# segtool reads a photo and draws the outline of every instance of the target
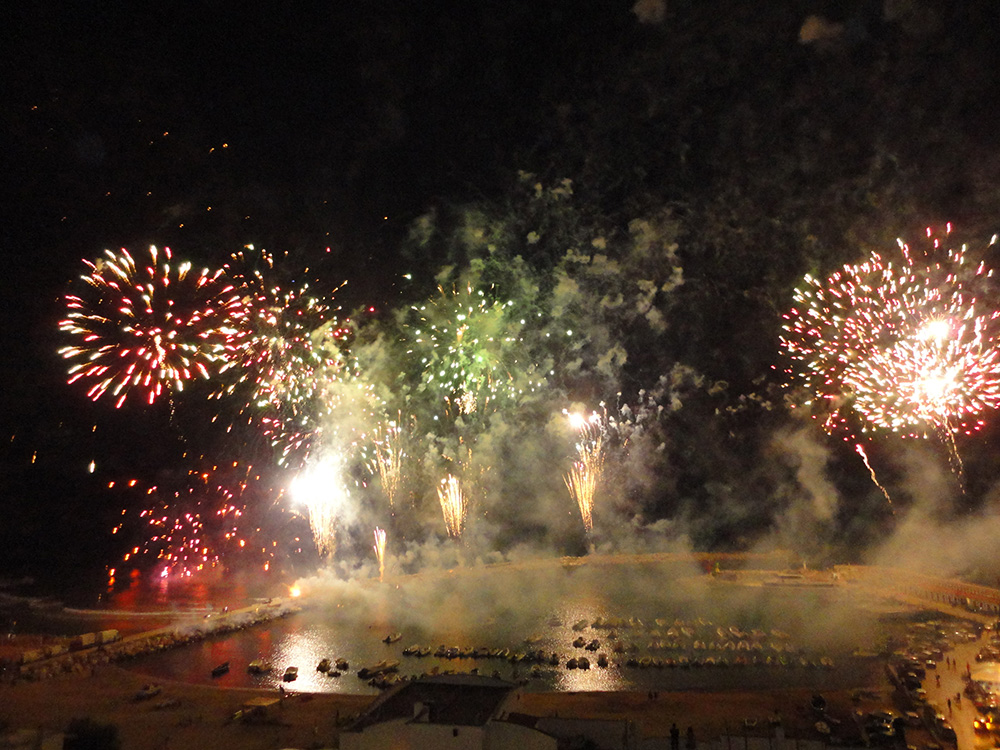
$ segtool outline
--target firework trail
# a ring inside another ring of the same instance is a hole
[[[983,412],[1000,407],[1000,330],[997,323],[1000,314],[982,300],[990,298],[992,271],[982,262],[969,261],[967,248],[948,249],[928,230],[929,248],[917,251],[899,240],[900,257],[892,262],[875,252],[862,264],[846,266],[822,282],[809,276],[795,294],[796,306],[786,316],[782,346],[799,366],[788,373],[811,395],[804,403],[829,433],[841,432],[848,441],[857,441],[857,432],[889,431],[907,437],[940,436],[949,451],[953,469],[961,476],[961,463],[954,438],[957,433],[971,434],[984,426]]]
[[[386,547],[386,531],[376,526],[374,533],[375,542],[373,546],[378,562],[379,568],[379,580],[382,581],[384,576],[385,551]]]
[[[867,453],[861,444],[859,443],[855,444],[856,451],[862,459],[870,474],[871,480],[882,493],[887,501],[887,502],[894,515],[895,511],[890,495],[885,488],[878,480],[874,469],[871,464]]]
[[[453,538],[460,538],[463,530],[467,511],[467,503],[458,478],[449,474],[441,482],[437,491],[443,514],[445,525],[449,536]]]
[[[168,389],[183,390],[184,383],[198,377],[208,379],[228,367],[223,351],[244,312],[239,295],[222,277],[222,271],[191,273],[191,263],[171,264],[171,249],[149,248],[149,259],[139,264],[127,250],[109,251],[95,262],[84,261],[90,272],[81,277],[87,285],[81,292],[65,296],[68,313],[58,328],[76,339],[76,343],[62,348],[58,352],[71,363],[68,381],[89,383],[88,396],[95,401],[109,393],[119,409],[133,393],[152,405]]]
[[[388,500],[390,507],[393,507],[401,476],[402,461],[404,456],[401,439],[401,415],[397,421],[391,421],[384,425],[377,428],[374,443],[374,455],[369,464],[369,468],[380,477],[382,488]]]

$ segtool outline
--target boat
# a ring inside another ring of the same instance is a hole
[[[320,672],[325,673],[329,672],[331,664],[329,658],[323,658],[317,665],[316,670]]]
[[[286,669],[281,679],[286,682],[290,682],[296,680],[298,675],[298,667],[294,666],[290,666],[286,668]]]
[[[349,669],[349,663],[342,658],[338,658],[335,662],[335,667],[338,671],[345,672]]]
[[[402,637],[402,633],[392,633],[383,638],[383,642],[387,644],[391,644],[399,641]]]
[[[358,671],[358,677],[362,679],[366,679],[375,677],[397,671],[400,663],[398,660],[383,660],[372,666],[368,667],[364,667]]]
[[[271,671],[272,667],[269,663],[262,659],[255,659],[248,664],[247,671],[251,674],[264,674]]]
[[[141,701],[150,699],[160,694],[162,689],[160,685],[153,683],[149,684],[146,684],[138,691],[133,696],[134,700]]]
[[[230,668],[230,664],[228,661],[215,666],[211,671],[211,676],[214,678],[219,677],[229,672]]]

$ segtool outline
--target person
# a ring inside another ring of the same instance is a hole
[[[679,729],[675,723],[672,723],[670,730],[670,742],[671,750],[680,750]]]
[[[696,745],[695,734],[692,726],[688,726],[686,733],[686,740],[685,744],[686,750],[696,750]]]

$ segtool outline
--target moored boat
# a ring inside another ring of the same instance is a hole
[[[288,682],[296,680],[298,675],[298,667],[294,666],[288,666],[283,674],[282,679],[283,681]]]
[[[258,658],[249,663],[247,669],[248,673],[253,674],[265,674],[271,671],[272,667],[271,664],[262,659]]]
[[[211,676],[214,678],[219,677],[229,672],[230,668],[230,664],[228,661],[214,667],[211,671]]]

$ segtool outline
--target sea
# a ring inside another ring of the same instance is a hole
[[[374,694],[380,689],[358,675],[360,668],[395,662],[395,676],[472,671],[522,683],[528,691],[647,691],[757,689],[799,687],[819,691],[867,685],[878,663],[871,655],[885,645],[881,605],[847,585],[813,584],[797,579],[735,579],[710,575],[688,563],[597,557],[549,560],[433,571],[379,581],[375,578],[353,579],[321,574],[300,581],[299,611],[274,621],[128,661],[124,667],[149,678],[236,688],[285,688],[303,692]],[[96,608],[34,606],[18,627],[65,634],[115,627],[126,634],[169,624],[179,629],[196,628],[199,619],[248,601],[263,600],[250,585],[222,577],[216,581],[150,584],[140,581]],[[546,664],[497,656],[419,657],[404,654],[414,647],[470,653],[474,649],[545,654]],[[347,661],[349,667],[338,672],[316,669],[322,659]],[[272,670],[252,675],[246,667],[254,660],[264,660]],[[290,666],[299,668],[296,681],[283,684],[283,673]],[[589,658],[590,669],[570,668],[570,659]],[[610,666],[597,667],[597,655],[605,653]],[[555,653],[557,665],[547,663]]]

